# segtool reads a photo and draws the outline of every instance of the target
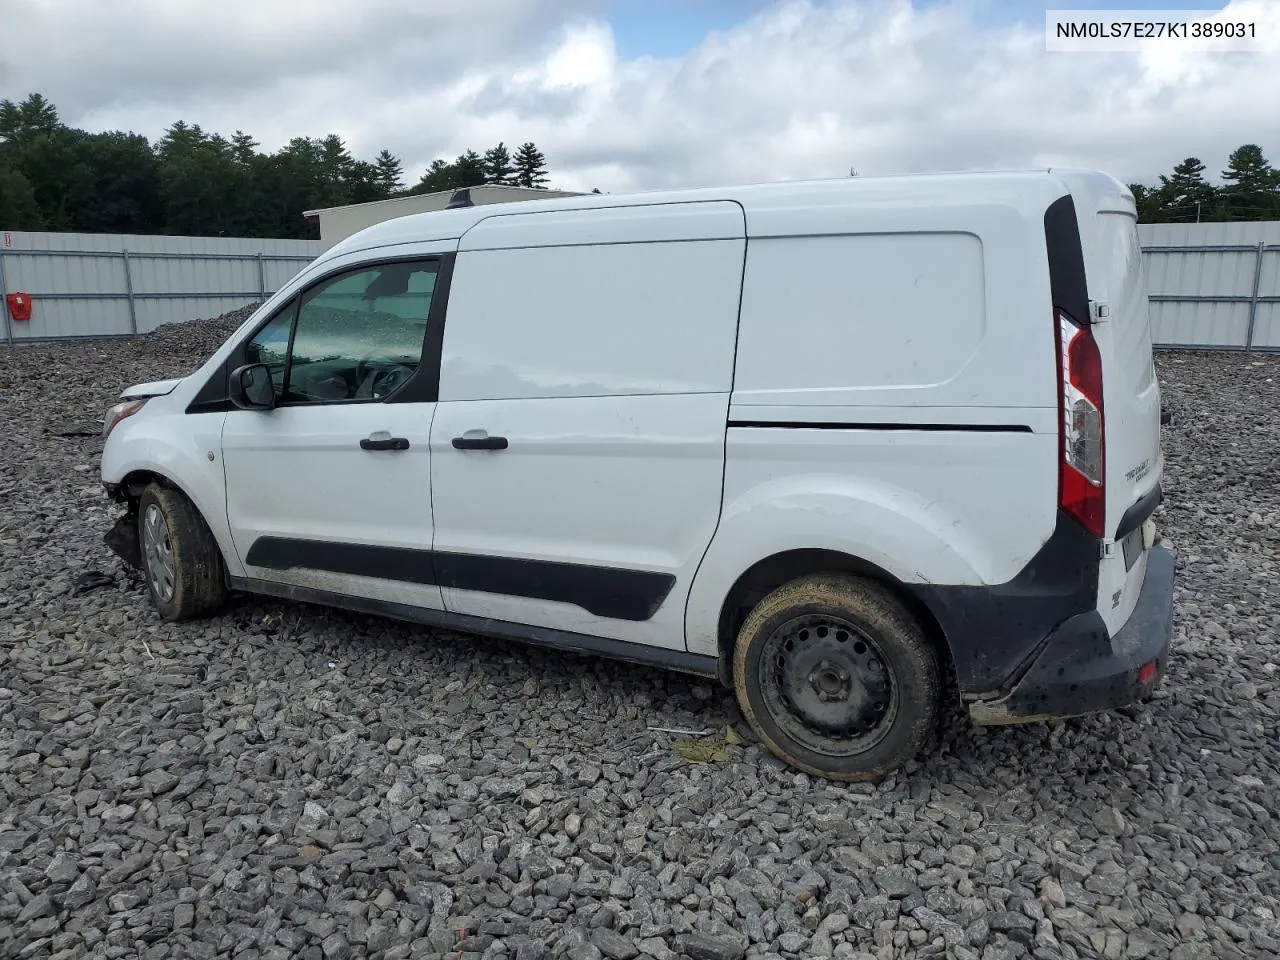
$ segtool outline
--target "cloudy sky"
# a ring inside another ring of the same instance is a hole
[[[129,129],[155,138],[176,118],[227,134],[240,127],[272,149],[296,135],[341,134],[358,156],[369,158],[385,146],[402,159],[410,181],[434,158],[533,139],[548,156],[555,187],[614,191],[752,181],[866,174],[1058,164],[1097,166],[1128,180],[1149,181],[1187,155],[1199,155],[1216,175],[1231,147],[1255,141],[1280,162],[1280,0],[1232,0],[1232,18],[1255,20],[1275,38],[1268,53],[1204,54],[1165,48],[1142,54],[1045,52],[1045,7],[1221,8],[1222,0],[1057,0],[435,0],[0,0],[5,39],[0,46],[0,98],[40,91],[56,103],[65,122],[90,129]]]

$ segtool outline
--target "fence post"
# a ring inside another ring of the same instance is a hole
[[[4,320],[5,340],[8,345],[12,345],[14,340],[11,322],[9,314],[6,296],[7,292],[5,281],[3,264],[4,250],[0,247],[0,311],[3,315]]]
[[[259,284],[260,300],[266,300],[266,280],[264,256],[263,251],[258,251],[257,255]]]
[[[138,330],[134,292],[132,283],[129,251],[126,249],[122,251],[123,257],[125,285],[128,299],[129,315],[132,335],[137,336]]]
[[[1257,245],[1255,267],[1250,305],[1249,310],[1245,349],[1247,353],[1253,349],[1254,334],[1259,301],[1260,282],[1262,273],[1265,250],[1265,242],[1261,241]]]

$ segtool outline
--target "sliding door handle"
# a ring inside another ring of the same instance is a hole
[[[451,439],[453,447],[460,450],[502,450],[508,448],[508,442],[507,438],[499,436],[468,437],[462,436]]]
[[[409,450],[410,444],[407,438],[399,437],[371,437],[360,440],[359,444],[361,449],[369,451],[402,450]]]

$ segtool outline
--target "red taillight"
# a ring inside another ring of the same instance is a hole
[[[1098,539],[1105,537],[1105,452],[1102,369],[1100,352],[1089,328],[1078,324],[1062,310],[1055,310],[1055,329],[1058,351],[1060,434],[1059,501],[1061,507]]]

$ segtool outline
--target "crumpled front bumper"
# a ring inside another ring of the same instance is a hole
[[[142,569],[141,547],[138,528],[136,505],[131,503],[126,513],[120,517],[103,538],[105,544],[126,563],[137,569]],[[119,488],[115,485],[104,484],[110,497],[117,499],[116,494]]]
[[[1009,691],[998,699],[972,702],[968,706],[971,719],[979,725],[1019,723],[1093,713],[1136,702],[1149,697],[1165,673],[1172,629],[1175,562],[1171,552],[1157,544],[1150,549],[1145,580],[1134,612],[1115,637],[1110,637],[1100,615],[1095,610],[1066,620],[1049,637],[1038,654]]]

